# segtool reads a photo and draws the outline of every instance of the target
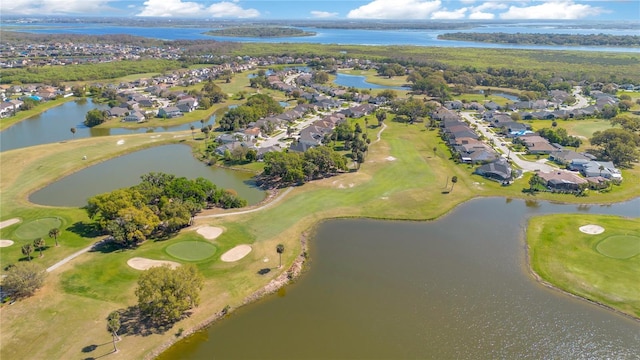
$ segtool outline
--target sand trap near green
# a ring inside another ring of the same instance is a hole
[[[584,233],[594,235],[600,234],[604,232],[605,230],[602,226],[591,224],[588,225],[580,226],[579,230]]]
[[[222,233],[223,231],[224,230],[218,227],[208,226],[201,226],[196,229],[196,232],[208,240],[213,240],[220,236]]]
[[[127,263],[129,266],[137,270],[147,270],[153,267],[157,267],[167,265],[173,268],[180,266],[180,264],[176,262],[171,261],[159,260],[148,259],[148,258],[135,257],[128,260]]]
[[[5,220],[1,222],[0,223],[0,229],[7,227],[20,222],[21,220],[18,218],[13,218],[11,219]]]
[[[8,247],[14,244],[15,243],[11,240],[2,239],[1,241],[0,239],[0,248],[3,247]]]
[[[217,249],[213,244],[203,241],[184,241],[168,246],[165,251],[171,256],[186,261],[197,261],[206,259],[214,255]]]
[[[250,245],[243,244],[235,247],[231,249],[226,252],[221,256],[221,260],[225,262],[232,262],[237,261],[243,258],[250,253],[252,249]]]
[[[616,259],[628,259],[637,255],[640,254],[640,237],[631,235],[614,235],[606,238],[597,244],[596,249],[600,254]]]
[[[30,221],[23,224],[15,231],[15,235],[19,238],[29,240],[48,236],[49,231],[54,228],[58,228],[63,224],[59,218],[51,217],[42,218]]]

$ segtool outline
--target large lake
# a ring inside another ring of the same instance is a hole
[[[623,35],[638,35],[638,29],[574,28],[567,28],[568,23],[516,23],[497,25],[472,24],[472,28],[461,30],[377,30],[300,28],[306,31],[315,32],[314,36],[279,38],[253,38],[209,36],[202,33],[216,28],[214,23],[211,28],[199,27],[143,27],[96,24],[50,24],[46,23],[12,24],[2,25],[7,29],[34,33],[51,34],[56,33],[97,35],[110,34],[127,34],[167,40],[202,39],[211,39],[221,41],[244,42],[336,44],[351,45],[404,45],[452,47],[532,49],[571,50],[620,52],[640,52],[640,48],[626,48],[551,46],[519,45],[511,44],[496,44],[460,41],[442,40],[437,39],[438,35],[449,32],[495,32],[518,33],[604,34]]]
[[[474,359],[637,359],[640,355],[640,323],[579,299],[574,298],[540,285],[529,274],[525,259],[524,230],[528,216],[551,213],[600,213],[640,217],[640,198],[624,203],[607,206],[563,205],[484,197],[465,203],[441,219],[431,222],[402,222],[359,220],[334,220],[323,223],[311,243],[310,269],[296,282],[264,300],[240,309],[224,320],[170,348],[160,359]]]
[[[212,166],[207,166],[193,157],[190,147],[185,145],[165,145],[139,151],[109,160],[86,168],[61,179],[33,193],[29,199],[33,203],[52,206],[59,206],[80,207],[86,205],[89,197],[114,190],[120,188],[132,186],[140,182],[140,176],[152,172],[162,172],[192,179],[202,177],[210,180],[219,187],[235,190],[239,196],[247,200],[250,206],[263,200],[267,194],[256,186],[250,173],[235,171]]]
[[[0,132],[0,151],[68,140],[75,138],[81,138],[97,136],[123,135],[128,134],[150,132],[181,131],[190,129],[191,124],[162,127],[148,127],[135,129],[117,128],[110,129],[100,128],[89,128],[83,124],[88,111],[94,109],[107,110],[108,106],[101,104],[95,104],[90,98],[68,102],[15,124]],[[197,132],[202,125],[199,121],[193,123]],[[211,123],[216,119],[214,114],[205,124]],[[75,135],[71,133],[70,128],[76,128]]]

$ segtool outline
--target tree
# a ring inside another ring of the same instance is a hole
[[[284,252],[285,248],[283,244],[279,244],[276,246],[276,250],[279,255],[279,268],[282,267],[282,260],[281,262],[282,253]]]
[[[34,240],[34,248],[38,249],[40,253],[40,257],[42,257],[43,256],[42,251],[46,244],[45,245],[45,240],[42,238],[38,238]]]
[[[329,74],[323,71],[315,71],[312,76],[312,80],[314,83],[318,83],[322,84],[327,82],[329,79]]]
[[[454,176],[451,178],[452,186],[450,191],[452,191],[454,187],[454,186],[458,181],[458,180],[457,176]]]
[[[190,125],[190,129],[192,133],[192,139],[195,139],[195,137],[194,133],[195,127],[194,125]]]
[[[146,271],[140,276],[135,294],[138,298],[138,307],[142,314],[146,316],[156,324],[171,324],[179,320],[187,310],[194,308],[199,304],[199,293],[203,286],[203,278],[194,265],[189,264],[173,269],[168,266],[154,267]]]
[[[382,110],[378,110],[375,115],[377,120],[378,120],[378,126],[382,126],[382,125],[386,119],[387,117],[387,112]]]
[[[540,182],[540,178],[538,174],[536,173],[535,173],[530,177],[529,182],[529,186],[530,186],[529,190],[532,192],[536,191],[536,187]]]
[[[43,284],[47,273],[46,272],[41,265],[29,262],[20,262],[10,268],[7,272],[5,277],[2,282],[2,288],[4,292],[15,298],[27,297],[33,295]]]
[[[50,238],[54,238],[56,248],[57,247],[59,246],[58,242],[58,238],[60,234],[60,230],[57,228],[53,228],[49,230],[48,235]]]
[[[640,135],[625,129],[616,128],[612,128],[602,131],[596,131],[590,140],[591,144],[599,148],[592,150],[600,156],[611,161],[620,166],[631,166],[631,163],[636,161],[640,156],[638,149],[640,146]]]
[[[98,109],[92,109],[87,112],[84,123],[86,126],[91,127],[101,124],[107,120],[108,116],[106,112]]]
[[[116,344],[116,340],[120,342],[120,338],[117,333],[121,327],[120,314],[118,311],[113,311],[108,315],[107,320],[107,331],[112,335],[113,345],[114,349],[113,352],[118,352]]]
[[[26,244],[22,246],[21,250],[24,256],[25,255],[28,259],[29,261],[31,260],[31,256],[30,255],[33,251],[34,250],[32,245],[30,244]]]
[[[73,137],[75,137],[75,135],[76,131],[77,131],[75,127],[72,127],[70,130],[72,134]]]

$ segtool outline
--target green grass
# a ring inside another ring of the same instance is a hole
[[[214,255],[216,251],[216,247],[209,242],[203,240],[201,241],[184,241],[170,245],[165,250],[169,255],[181,260],[190,261],[198,261],[206,259]]]
[[[625,235],[614,235],[606,238],[597,244],[597,251],[606,256],[617,259],[627,259],[640,254],[640,237],[631,235]]]
[[[58,228],[62,225],[62,221],[58,218],[52,217],[48,217],[46,218],[41,218],[37,219],[24,223],[18,227],[14,233],[14,235],[22,239],[34,239],[42,237],[43,238],[47,237],[50,230],[54,228]]]
[[[561,289],[607,306],[636,317],[640,317],[640,289],[637,285],[640,277],[640,220],[604,215],[574,214],[555,214],[532,218],[528,224],[527,239],[530,251],[529,256],[532,268],[542,279]],[[589,224],[596,224],[605,228],[605,232],[597,235],[580,233],[577,228]]]

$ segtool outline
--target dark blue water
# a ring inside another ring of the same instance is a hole
[[[70,140],[76,138],[83,138],[97,136],[124,135],[128,134],[189,130],[192,124],[188,123],[180,125],[163,127],[148,127],[135,129],[115,128],[111,129],[97,128],[89,128],[83,124],[87,112],[95,108],[103,110],[108,109],[107,105],[93,103],[90,98],[85,101],[71,101],[15,124],[0,133],[0,151],[4,151],[19,148],[43,144]],[[205,124],[212,123],[216,120],[214,114]],[[202,126],[199,122],[192,123],[198,129]],[[76,128],[75,135],[71,133],[70,128]]]
[[[111,34],[126,34],[168,40],[201,39],[211,39],[220,41],[243,42],[339,44],[350,45],[404,45],[450,47],[497,48],[563,50],[601,51],[618,52],[640,52],[638,48],[579,47],[563,46],[545,46],[481,43],[460,41],[442,40],[437,39],[438,35],[449,32],[480,32],[581,34],[638,35],[638,29],[605,29],[601,28],[587,29],[578,29],[566,28],[567,23],[561,24],[545,23],[492,25],[488,26],[479,24],[469,29],[459,30],[379,30],[301,28],[306,31],[315,32],[314,36],[278,38],[225,37],[204,35],[205,32],[216,28],[194,27],[190,28],[172,27],[138,27],[97,24],[46,24],[33,23],[29,24],[19,24],[3,25],[4,29],[15,30],[34,33],[49,34],[57,33],[98,35]]]
[[[338,73],[334,83],[341,86],[350,87],[361,89],[382,89],[405,90],[410,90],[410,87],[388,86],[375,84],[367,82],[365,76],[342,74],[344,73]]]

